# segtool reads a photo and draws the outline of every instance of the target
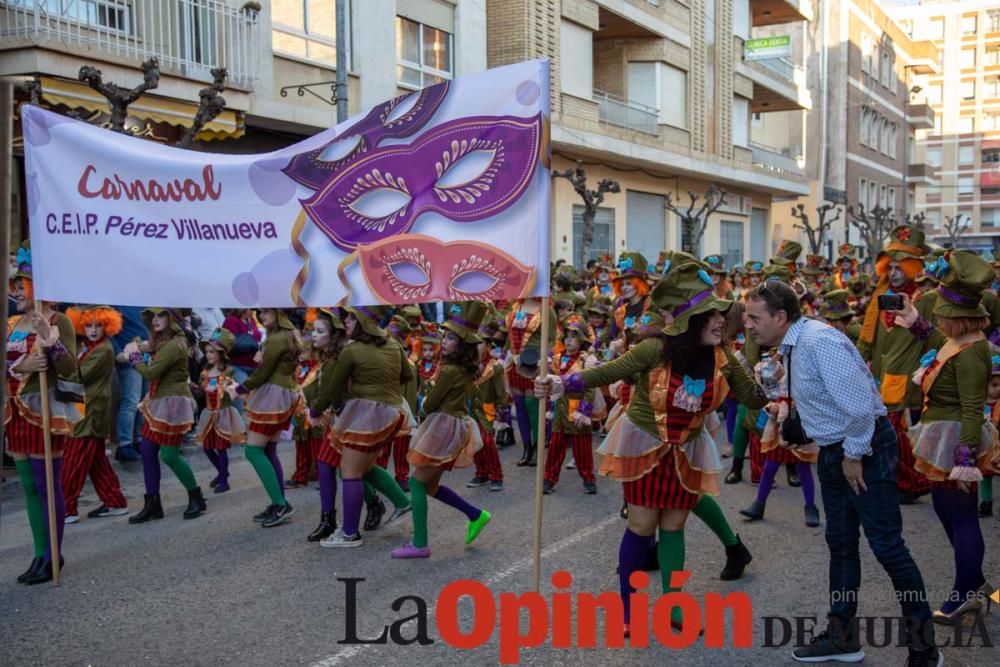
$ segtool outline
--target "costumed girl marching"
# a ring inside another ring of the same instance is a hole
[[[229,354],[235,342],[235,336],[226,329],[216,329],[206,344],[205,353],[207,366],[200,376],[199,390],[205,395],[205,406],[196,429],[195,441],[202,445],[204,453],[216,469],[217,475],[209,484],[216,494],[229,491],[229,463],[228,452],[232,444],[244,444],[246,439],[244,422],[226,390],[235,377],[234,372],[229,363]]]

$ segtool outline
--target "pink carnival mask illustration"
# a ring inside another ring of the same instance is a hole
[[[470,241],[443,242],[424,235],[408,234],[386,239],[374,244],[359,246],[357,252],[363,276],[371,291],[382,303],[391,304],[437,300],[455,301],[517,299],[530,292],[534,285],[535,275],[533,268],[523,265],[506,253],[486,245]]]
[[[505,117],[470,117],[447,122],[432,129],[410,144],[382,147],[354,157],[334,174],[321,190],[302,202],[304,210],[337,247],[347,251],[407,232],[419,216],[433,211],[454,222],[470,222],[496,215],[515,203],[526,190],[535,172],[542,140],[542,116],[531,118]]]
[[[361,120],[321,148],[294,156],[282,172],[309,189],[318,190],[340,169],[358,157],[376,148],[385,139],[411,136],[423,127],[431,118],[447,95],[449,84],[444,82],[411,94],[398,97],[374,108]]]

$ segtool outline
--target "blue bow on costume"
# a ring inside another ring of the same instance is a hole
[[[31,266],[31,251],[23,247],[18,249],[16,260],[17,266],[26,265]]]
[[[452,314],[461,314],[461,308],[460,306],[456,304],[451,307],[450,312]]]
[[[624,324],[625,328],[630,329],[635,324],[636,318],[633,316],[629,316],[624,319]]]
[[[706,271],[702,269],[698,271],[698,277],[704,282],[709,285],[714,286],[714,283],[712,279]]]
[[[664,260],[663,264],[663,268],[661,272],[661,275],[666,275],[670,269],[672,264],[671,260]]]
[[[651,323],[652,319],[650,315],[648,314],[644,314],[640,319],[640,323],[644,325],[647,325]]]
[[[922,368],[926,368],[930,366],[936,359],[937,355],[937,350],[930,350],[921,357],[920,361],[920,365]],[[997,360],[997,357],[994,357],[994,364]]]
[[[683,381],[683,385],[686,392],[690,395],[701,398],[706,389],[706,383],[704,379],[695,380],[685,374]]]
[[[624,270],[628,270],[633,268],[633,259],[630,257],[620,260],[619,264],[619,268],[624,271]]]

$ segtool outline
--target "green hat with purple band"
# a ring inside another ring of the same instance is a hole
[[[986,317],[990,315],[982,303],[983,293],[992,285],[995,275],[991,265],[976,253],[968,250],[951,250],[944,257],[947,264],[937,289],[938,298],[933,311],[935,316],[952,318],[969,317]]]
[[[382,324],[388,321],[393,312],[392,307],[379,305],[381,306],[349,306],[344,308],[345,312],[354,316],[357,320],[362,332],[378,338],[384,338],[388,335]]]
[[[676,336],[686,332],[691,318],[701,313],[712,310],[723,312],[728,310],[733,302],[715,297],[715,284],[702,262],[685,262],[670,269],[663,277],[651,295],[654,305],[660,310],[670,313],[673,321],[662,330],[667,336]]]
[[[827,320],[837,320],[849,318],[855,316],[856,314],[849,302],[851,295],[849,291],[845,289],[837,289],[823,294],[823,301],[820,311],[820,316]]]
[[[483,341],[478,332],[482,322],[489,316],[489,307],[486,303],[478,301],[470,301],[459,304],[453,304],[450,309],[448,321],[443,324],[442,328],[456,335],[464,342],[476,345]]]

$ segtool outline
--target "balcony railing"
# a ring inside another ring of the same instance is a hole
[[[154,56],[158,58],[162,70],[190,79],[211,81],[211,68],[228,67],[229,84],[251,90],[258,78],[259,34],[257,10],[242,8],[243,0],[0,0],[0,42],[5,46],[20,39],[35,44],[52,44],[55,48],[97,50],[120,59],[141,61]]]
[[[633,101],[629,101],[614,95],[594,89],[594,99],[599,105],[599,118],[601,122],[653,135],[658,135],[659,115],[659,110]]]
[[[803,175],[803,169],[799,165],[797,159],[783,153],[777,149],[754,142],[750,142],[750,147],[752,155],[752,162],[754,166],[764,168],[776,172]]]

